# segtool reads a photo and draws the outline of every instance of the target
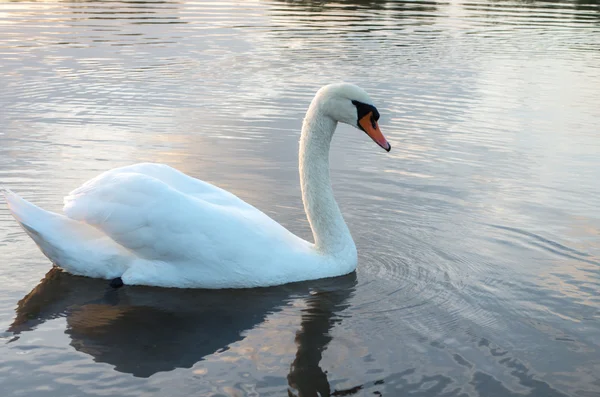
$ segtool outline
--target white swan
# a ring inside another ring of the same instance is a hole
[[[304,206],[315,240],[314,245],[298,237],[257,209],[230,193],[210,184],[190,177],[166,165],[145,163],[110,170],[89,181],[69,194],[64,201],[64,215],[46,211],[26,201],[8,189],[3,191],[13,216],[52,262],[73,274],[115,280],[119,284],[190,288],[242,288],[277,285],[292,282],[344,275],[353,271],[357,265],[356,247],[333,195],[329,173],[329,155],[330,143],[338,122],[347,123],[364,131],[386,151],[391,148],[377,125],[379,114],[366,92],[355,85],[342,83],[325,86],[318,91],[309,108],[303,123],[299,155],[299,169]]]

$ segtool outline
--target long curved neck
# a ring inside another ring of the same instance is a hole
[[[300,141],[299,162],[300,179],[304,206],[314,237],[316,249],[322,253],[335,254],[355,245],[334,197],[330,181],[329,160],[329,154],[331,139],[338,123],[330,117],[323,115],[317,103],[312,103],[304,119]]]

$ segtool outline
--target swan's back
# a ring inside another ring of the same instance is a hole
[[[107,171],[88,181],[80,187],[71,192],[65,199],[65,203],[93,188],[106,185],[112,180],[120,175],[127,174],[136,174],[148,176],[162,182],[173,189],[185,194],[203,199],[203,200],[214,204],[234,206],[242,208],[255,208],[229,192],[214,185],[189,176],[167,165],[155,163],[140,163],[132,165],[118,168]]]
[[[65,198],[64,212],[69,218],[90,225],[104,233],[139,259],[131,265],[137,268],[135,272],[137,279],[128,279],[130,284],[149,283],[141,278],[153,273],[167,274],[172,280],[167,283],[181,285],[186,278],[201,280],[209,286],[219,283],[234,286],[238,283],[274,284],[269,278],[277,279],[279,283],[289,269],[295,265],[291,260],[300,260],[314,254],[311,250],[311,244],[297,237],[262,212],[231,194],[209,184],[193,179],[167,167],[146,164],[107,172],[88,182]],[[152,284],[159,285],[163,280],[152,280]],[[166,273],[163,267],[170,267]]]

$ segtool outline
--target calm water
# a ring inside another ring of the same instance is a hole
[[[132,287],[110,292],[105,281],[76,277],[55,270],[0,204],[0,386],[3,396],[277,396],[354,395],[377,396],[600,396],[600,4],[596,1],[348,1],[217,1],[130,1],[0,2],[0,182],[45,208],[59,211],[63,195],[103,170],[142,161],[160,161],[235,192],[301,236],[311,238],[302,208],[297,171],[297,145],[302,117],[315,91],[322,85],[342,80],[358,83],[370,92],[382,115],[381,126],[394,148],[388,155],[360,132],[340,126],[331,152],[334,189],[359,250],[359,270],[348,277],[249,291],[195,291]]]

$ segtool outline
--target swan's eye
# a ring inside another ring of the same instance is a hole
[[[353,100],[352,102],[356,107],[358,119],[356,127],[363,131],[381,147],[389,152],[391,150],[391,146],[387,141],[381,132],[377,123],[380,117],[378,110],[373,105],[369,105],[358,101]]]
[[[379,112],[377,110],[373,105],[369,105],[358,101],[353,100],[352,103],[357,107],[357,112],[358,120],[362,119],[370,114],[370,121],[374,128],[380,116]]]

